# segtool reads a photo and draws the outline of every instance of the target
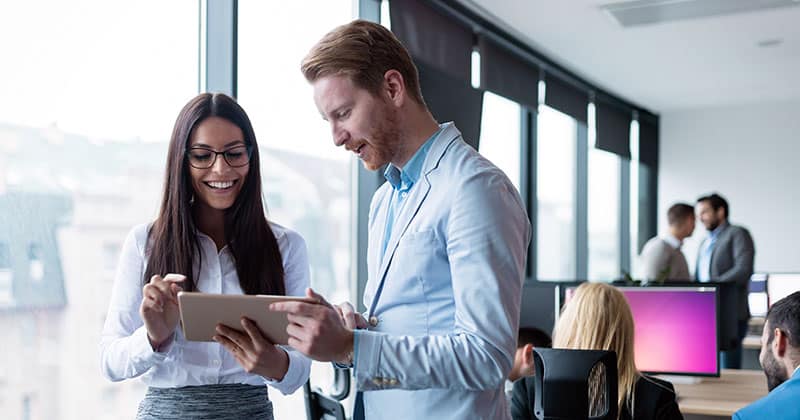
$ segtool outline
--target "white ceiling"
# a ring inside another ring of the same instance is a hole
[[[598,6],[611,2],[600,0],[460,0],[468,7],[490,16],[490,20],[517,36],[548,57],[593,83],[638,105],[657,112],[681,109],[793,100],[800,99],[800,7],[786,7],[722,16],[685,20],[624,28]],[[782,39],[782,44],[765,48],[757,45],[760,41]]]

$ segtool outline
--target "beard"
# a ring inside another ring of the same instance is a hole
[[[383,108],[378,114],[380,123],[372,132],[368,143],[371,147],[373,156],[370,156],[368,160],[363,161],[364,166],[369,170],[377,170],[384,165],[389,163],[400,155],[402,151],[403,145],[396,115],[390,110]]]
[[[764,358],[763,366],[762,366],[767,379],[768,389],[770,392],[777,387],[789,379],[784,368],[775,358],[771,352],[767,352]]]

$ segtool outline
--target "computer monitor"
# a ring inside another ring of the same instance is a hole
[[[768,301],[767,284],[768,275],[765,273],[754,273],[750,278],[748,298],[748,303],[751,315],[754,317],[765,317],[767,313],[769,300]]]
[[[779,300],[784,298],[796,291],[800,290],[800,273],[769,273],[767,281],[767,291],[769,298],[769,302],[770,306]]]
[[[716,287],[669,287],[619,287],[627,299],[633,315],[635,332],[634,339],[634,350],[637,369],[645,373],[699,376],[719,376],[718,317],[718,299]],[[574,293],[575,287],[570,287],[565,291],[565,302],[569,301]]]

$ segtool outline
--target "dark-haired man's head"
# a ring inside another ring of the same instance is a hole
[[[696,211],[698,216],[705,227],[709,231],[713,231],[720,225],[728,220],[729,216],[729,209],[727,201],[722,197],[716,193],[715,193],[698,198]]]
[[[669,208],[667,214],[668,221],[670,232],[676,239],[682,241],[687,237],[691,236],[695,228],[695,218],[694,209],[691,205],[684,203],[676,203]]]
[[[761,340],[762,344],[759,360],[767,378],[768,386],[770,391],[785,382],[800,365],[800,292],[796,292],[777,302],[770,308],[767,316]]]
[[[537,347],[542,348],[548,348],[552,347],[552,340],[549,334],[537,328],[531,327],[524,327],[519,329],[517,344],[517,348],[512,369],[508,376],[509,380],[513,382],[522,377],[533,375],[534,371],[533,354],[533,349]]]

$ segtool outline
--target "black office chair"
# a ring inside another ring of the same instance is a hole
[[[347,397],[350,391],[350,369],[336,369],[334,379],[334,394],[330,395],[326,395],[318,388],[312,389],[309,379],[304,386],[304,394],[306,405],[307,418],[310,420],[346,420],[344,409],[340,401]]]
[[[612,351],[577,350],[534,348],[535,373],[534,378],[535,389],[534,414],[538,420],[551,419],[579,419],[584,420],[588,418],[601,420],[617,418],[618,379],[616,354]],[[598,416],[590,417],[589,384],[589,376],[597,363],[604,365],[605,369],[604,391],[601,393],[606,411]]]

